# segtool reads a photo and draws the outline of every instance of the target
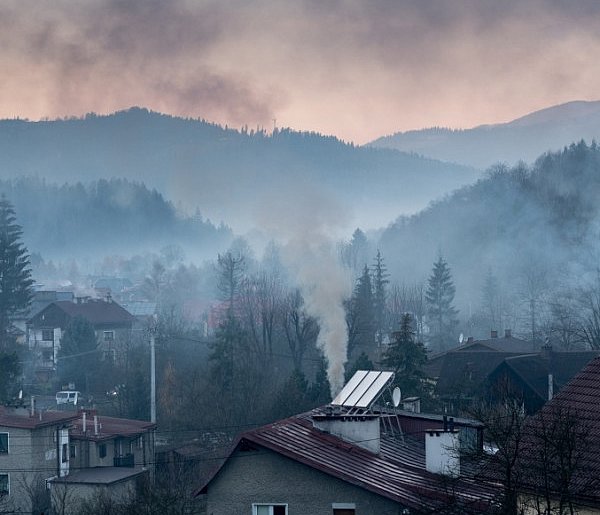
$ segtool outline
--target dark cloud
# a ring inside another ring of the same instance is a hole
[[[0,4],[0,71],[6,79],[0,86],[0,116],[20,115],[34,117],[109,111],[135,104],[191,116],[200,116],[231,124],[268,124],[273,116],[296,128],[316,129],[362,140],[396,129],[438,124],[458,126],[507,119],[544,106],[574,99],[592,99],[600,89],[600,72],[591,67],[600,49],[600,2],[593,0],[340,0],[257,1],[123,0],[52,1],[11,0]]]

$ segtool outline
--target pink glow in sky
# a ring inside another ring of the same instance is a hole
[[[481,0],[301,0],[287,1],[83,0],[10,0],[0,3],[0,118],[18,117],[35,119],[110,112],[136,105],[171,114],[201,118],[236,127],[243,125],[272,127],[274,118],[278,126],[318,131],[361,143],[392,132],[431,126],[466,127],[509,120],[535,110],[571,100],[597,100],[600,96],[600,2],[593,0],[507,0],[502,2]]]

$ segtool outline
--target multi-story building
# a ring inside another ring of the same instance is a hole
[[[0,407],[0,513],[18,512],[31,513],[35,510],[43,510],[49,503],[46,487],[46,480],[67,476],[70,471],[69,448],[70,444],[69,427],[78,414],[70,412],[37,411],[23,407]]]

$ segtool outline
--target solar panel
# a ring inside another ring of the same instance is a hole
[[[375,378],[375,379],[371,385],[361,397],[360,400],[355,403],[354,407],[366,408],[370,407],[375,401],[389,382],[393,379],[394,375],[392,372],[381,372],[379,376]]]
[[[354,375],[332,402],[331,404],[336,405],[353,408],[369,408],[377,399],[383,390],[393,379],[394,375],[392,372],[370,371],[357,371]]]
[[[349,397],[359,384],[369,372],[368,371],[358,370],[352,377],[335,398],[331,403],[333,405],[344,405],[345,401]]]

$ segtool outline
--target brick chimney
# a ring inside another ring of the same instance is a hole
[[[512,337],[511,330],[512,329],[505,329],[505,338],[510,338]]]
[[[491,330],[491,338],[494,339],[498,337],[498,331],[496,330]]]

